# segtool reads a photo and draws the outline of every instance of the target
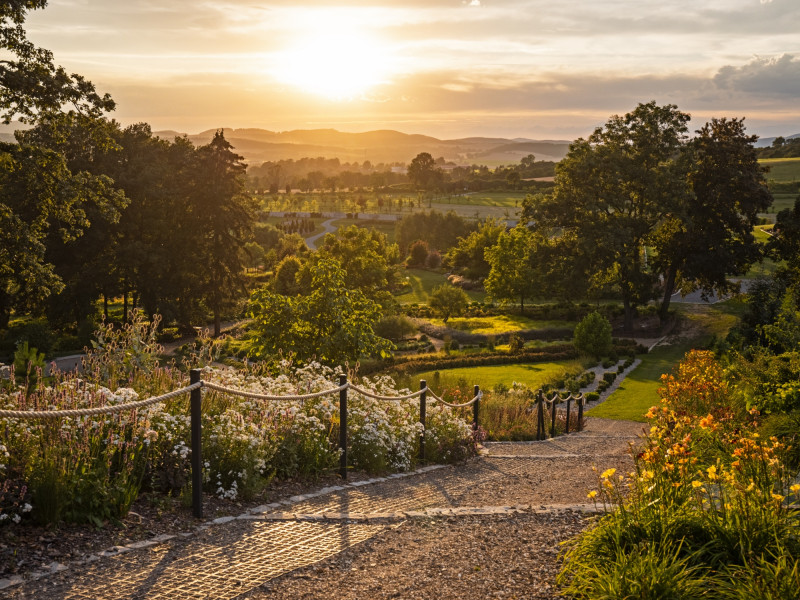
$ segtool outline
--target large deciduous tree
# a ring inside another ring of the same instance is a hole
[[[491,218],[481,224],[478,230],[472,232],[465,237],[459,238],[457,245],[448,250],[445,259],[447,265],[462,272],[467,277],[471,279],[478,279],[487,277],[491,268],[485,257],[485,250],[495,245],[499,237],[506,229],[506,225],[498,220]]]
[[[443,175],[441,169],[437,168],[435,159],[428,152],[421,152],[411,162],[408,167],[407,172],[409,178],[418,189],[429,189],[437,186],[443,181]]]
[[[671,298],[677,289],[685,294],[699,289],[705,294],[727,292],[734,286],[727,279],[728,275],[742,274],[761,256],[760,247],[752,233],[758,213],[767,209],[773,200],[765,181],[764,168],[759,165],[754,144],[758,137],[746,135],[743,119],[724,119],[715,119],[704,125],[687,145],[684,162],[689,193],[681,197],[685,201],[666,217],[655,233],[652,242],[656,252],[653,266],[663,277],[664,294],[659,313],[663,322],[666,318]]]
[[[554,194],[550,197],[525,203],[524,217],[546,234],[578,241],[571,249],[585,256],[586,275],[596,287],[611,283],[618,288],[623,302],[625,329],[631,331],[636,306],[649,300],[653,294],[655,277],[646,264],[646,247],[655,228],[684,201],[687,191],[680,155],[686,139],[688,116],[673,105],[659,106],[652,102],[638,105],[634,111],[623,116],[615,116],[585,140],[580,138],[571,145],[567,157],[557,166]]]

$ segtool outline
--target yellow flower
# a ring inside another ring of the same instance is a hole
[[[781,495],[775,493],[771,493],[771,497],[778,502],[782,502],[783,501],[785,497]]]
[[[694,480],[696,481],[692,481],[692,486],[693,488],[697,488],[701,486],[702,484],[701,482]]]
[[[716,467],[712,465],[707,470],[707,474],[709,479],[713,481],[717,479]]]
[[[597,497],[598,492],[595,490],[591,490],[587,495],[587,496],[589,499],[593,499]]]
[[[800,494],[800,484],[795,484],[790,487],[791,492],[797,495]]]
[[[610,468],[602,473],[601,476],[602,478],[606,479],[612,476],[616,473],[616,469],[614,468]]]

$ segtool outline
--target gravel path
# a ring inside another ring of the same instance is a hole
[[[0,592],[10,598],[62,599],[217,598],[435,598],[439,600],[493,597],[556,598],[559,544],[586,527],[594,507],[586,501],[587,490],[597,486],[597,475],[591,467],[629,470],[633,463],[627,449],[643,431],[640,423],[589,419],[585,431],[542,442],[487,444],[488,453],[464,465],[432,469],[416,475],[357,482],[262,507],[238,518],[221,519],[184,535],[119,551],[88,564],[74,566],[60,573],[10,587]]]

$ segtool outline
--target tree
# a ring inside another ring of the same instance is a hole
[[[16,117],[23,122],[32,123],[45,114],[59,112],[66,105],[84,115],[96,117],[114,109],[114,102],[108,94],[101,96],[96,92],[93,84],[78,74],[68,74],[64,69],[53,64],[53,56],[50,51],[37,47],[27,39],[23,26],[29,10],[44,9],[48,0],[9,0],[0,4],[0,47],[11,56],[0,61],[0,108],[4,123],[8,124]]]
[[[423,240],[417,240],[409,247],[409,254],[408,263],[412,266],[424,266],[426,262],[429,252],[428,244]]]
[[[488,276],[490,270],[490,266],[485,257],[485,250],[495,245],[500,235],[506,230],[506,226],[498,220],[491,218],[483,222],[477,230],[464,237],[459,238],[457,245],[447,252],[445,259],[447,265],[462,272],[467,277],[471,279],[479,279]]]
[[[283,353],[290,353],[297,362],[307,362],[315,358],[328,365],[340,365],[347,361],[354,361],[363,356],[383,356],[394,347],[391,343],[375,334],[374,328],[381,316],[380,307],[357,290],[349,290],[345,285],[345,272],[337,261],[323,258],[315,264],[308,295],[289,297],[273,293],[265,286],[252,294],[248,311],[253,320],[250,355],[260,359],[275,359]]]
[[[419,154],[412,160],[407,169],[408,177],[418,189],[429,189],[441,183],[443,172],[436,166],[436,162],[430,153],[424,152]]]
[[[385,304],[391,299],[389,291],[398,285],[400,262],[399,250],[396,244],[390,244],[385,234],[375,230],[354,225],[339,230],[334,234],[327,234],[317,253],[318,258],[331,258],[337,260],[346,272],[345,282],[348,289],[357,289],[363,292],[367,297]]]
[[[244,194],[246,165],[241,162],[242,157],[234,153],[231,145],[224,137],[223,131],[219,130],[209,144],[198,149],[195,186],[192,192],[192,221],[196,223],[198,235],[198,257],[197,267],[202,269],[202,275],[199,282],[200,294],[214,315],[214,335],[219,336],[221,327],[221,314],[237,296],[244,293],[246,277],[244,272],[245,264],[243,246],[251,238],[256,205],[252,198]]]
[[[534,267],[533,259],[536,243],[534,236],[525,226],[519,225],[510,231],[501,233],[495,245],[485,251],[486,260],[490,266],[490,271],[484,285],[486,290],[493,299],[503,302],[512,302],[519,300],[521,313],[524,309],[524,300],[537,295],[537,290],[541,296],[541,283],[540,273]]]
[[[610,283],[618,288],[623,302],[625,330],[632,331],[635,308],[653,296],[655,277],[646,264],[645,252],[653,232],[666,215],[674,213],[677,206],[682,206],[688,190],[680,157],[686,134],[689,115],[679,111],[675,105],[658,106],[651,102],[638,105],[635,110],[622,117],[614,116],[586,140],[578,139],[570,147],[568,154],[556,169],[555,189],[552,196],[533,202],[529,199],[524,202],[523,216],[545,235],[570,238],[578,242],[569,249],[584,256],[585,277],[594,289]]]
[[[62,291],[64,284],[47,258],[48,245],[52,237],[64,243],[77,239],[90,224],[87,215],[87,206],[103,207],[113,219],[125,199],[113,190],[109,178],[94,178],[85,173],[73,174],[68,169],[63,156],[54,151],[28,145],[0,144],[0,255],[0,328],[6,328],[12,310],[28,311],[38,308],[45,299]]]
[[[609,352],[612,346],[612,328],[607,318],[602,315],[598,312],[594,311],[582,319],[575,328],[574,333],[573,343],[576,349],[580,352],[587,355],[591,355],[598,359]]]
[[[429,306],[440,315],[446,324],[451,316],[460,316],[466,308],[469,303],[468,297],[462,289],[446,283],[433,289],[429,298]]]
[[[700,289],[704,294],[728,292],[734,287],[727,279],[728,275],[743,274],[761,255],[760,245],[752,233],[759,214],[772,204],[772,196],[767,187],[763,168],[759,165],[754,144],[758,137],[746,135],[743,119],[713,119],[697,131],[697,136],[688,143],[685,154],[686,181],[690,192],[682,197],[683,203],[666,216],[653,235],[652,243],[656,251],[652,267],[663,274],[664,294],[659,313],[663,323],[667,317],[670,300],[677,288],[684,294]]]

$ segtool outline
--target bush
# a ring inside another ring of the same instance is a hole
[[[612,328],[607,318],[595,311],[584,317],[576,327],[574,334],[573,342],[577,350],[583,354],[595,356],[599,361],[599,357],[608,353],[612,346]]]
[[[603,373],[603,381],[607,382],[609,384],[613,383],[617,376],[617,373],[613,371],[608,371]]]
[[[584,396],[585,400],[588,402],[593,402],[598,400],[600,396],[600,394],[596,392],[587,392]]]
[[[416,240],[409,248],[409,253],[408,264],[411,266],[424,266],[429,254],[429,248],[427,242],[420,240]]]
[[[379,336],[394,341],[399,341],[412,334],[416,331],[416,327],[405,315],[389,315],[382,318],[375,326],[374,331]]]

